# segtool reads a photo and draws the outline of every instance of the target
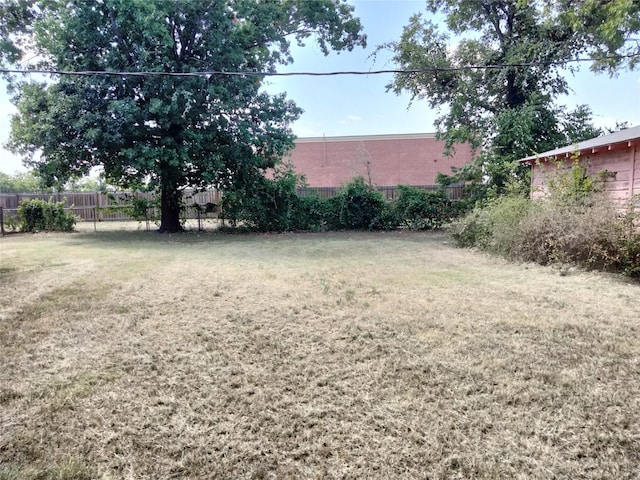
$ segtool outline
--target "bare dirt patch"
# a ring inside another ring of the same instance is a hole
[[[180,235],[111,231],[97,233],[14,235],[0,239],[2,295],[0,326],[0,479],[169,478],[628,478],[640,477],[640,287],[609,276],[584,272],[562,277],[554,269],[512,264],[475,252],[452,248],[442,235],[413,233],[266,235],[229,235],[189,233]]]

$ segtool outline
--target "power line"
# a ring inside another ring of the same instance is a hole
[[[207,78],[215,76],[275,77],[300,76],[342,76],[346,75],[417,74],[464,71],[469,70],[490,70],[514,68],[524,68],[542,66],[549,66],[612,60],[622,60],[640,57],[640,52],[636,54],[608,56],[593,58],[578,58],[565,60],[509,63],[490,65],[477,65],[442,67],[428,67],[420,69],[393,69],[358,71],[310,72],[297,72],[223,71],[173,72],[133,71],[80,71],[37,69],[14,69],[0,68],[0,73],[25,75],[34,74],[80,76],[109,76],[132,77],[203,77]]]

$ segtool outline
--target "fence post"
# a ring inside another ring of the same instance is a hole
[[[3,209],[4,207],[0,205],[0,225],[1,235],[4,236],[5,236],[4,223],[3,213]]]

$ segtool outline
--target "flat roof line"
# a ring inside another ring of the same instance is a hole
[[[372,140],[391,140],[414,139],[431,139],[436,137],[436,133],[411,133],[409,134],[388,134],[370,135],[348,136],[330,136],[308,137],[299,137],[294,141],[297,143],[338,142],[363,141]]]

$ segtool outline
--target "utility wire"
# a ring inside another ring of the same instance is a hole
[[[609,56],[594,58],[581,58],[552,61],[526,62],[489,65],[478,65],[443,67],[430,67],[409,70],[399,69],[394,69],[359,71],[307,72],[297,72],[221,71],[178,72],[128,71],[81,71],[34,69],[14,69],[0,68],[0,73],[25,75],[35,74],[81,76],[109,76],[132,77],[197,77],[230,76],[262,77],[313,76],[372,75],[387,74],[398,74],[403,75],[474,70],[491,70],[513,68],[523,68],[541,66],[548,66],[611,60],[622,60],[640,57],[640,52],[634,54]]]

